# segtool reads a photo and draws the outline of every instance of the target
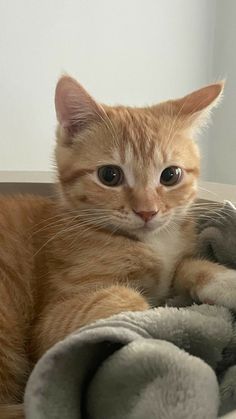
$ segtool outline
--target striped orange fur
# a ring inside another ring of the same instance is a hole
[[[195,248],[195,230],[187,209],[196,197],[199,168],[199,153],[196,143],[192,140],[198,127],[206,120],[210,109],[217,101],[223,88],[221,83],[210,85],[181,99],[169,101],[155,106],[144,108],[112,107],[98,105],[76,81],[66,76],[59,80],[56,91],[56,108],[58,120],[56,158],[58,173],[58,196],[54,199],[29,196],[1,197],[0,203],[0,419],[23,418],[22,407],[24,388],[33,365],[48,348],[82,326],[99,319],[127,310],[144,310],[165,300],[169,293],[176,273],[176,285],[184,292],[195,286],[188,260],[185,266],[184,259],[193,257]],[[122,183],[112,187],[102,182],[97,169],[112,166],[107,173],[114,178],[123,172]],[[171,171],[182,175],[174,185],[167,186],[162,183],[163,172],[167,167],[178,168]],[[200,277],[196,269],[196,282],[201,277],[201,284],[210,281],[219,267],[203,265]]]

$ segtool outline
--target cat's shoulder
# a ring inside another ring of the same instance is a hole
[[[43,214],[50,214],[55,212],[56,206],[54,200],[47,197],[38,196],[34,195],[20,194],[15,195],[0,195],[0,224],[6,224],[9,219],[9,222],[14,220],[17,225],[21,221],[27,221],[43,217]]]

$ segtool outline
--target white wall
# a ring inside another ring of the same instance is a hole
[[[210,130],[209,134],[208,151],[208,163],[207,178],[213,181],[236,184],[236,0],[217,0],[213,62],[212,63],[212,77],[227,77],[224,99],[217,112],[214,124]]]
[[[183,95],[209,81],[214,27],[215,0],[43,0],[0,0],[0,49],[1,53],[0,78],[0,170],[49,170],[51,166],[55,123],[53,99],[56,80],[61,73],[65,71],[78,78],[96,98],[104,102],[137,105],[149,104],[172,97]]]

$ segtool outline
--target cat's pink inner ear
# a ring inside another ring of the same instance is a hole
[[[93,99],[86,91],[77,81],[72,78],[68,76],[63,76],[58,82],[56,87],[55,96],[55,105],[57,117],[59,123],[63,128],[67,128],[71,132],[79,131],[89,125],[90,123],[99,119],[99,114],[101,113],[101,109]]]
[[[191,116],[200,113],[205,110],[209,110],[213,107],[216,106],[219,101],[223,91],[224,87],[224,82],[219,82],[214,84],[209,85],[191,93],[184,97],[175,101],[178,107],[179,115]]]

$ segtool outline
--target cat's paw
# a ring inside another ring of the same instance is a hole
[[[236,270],[227,269],[227,270],[220,272],[216,273],[214,277],[207,283],[198,288],[196,292],[198,299],[203,303],[213,304],[220,305],[226,307],[230,309],[236,310]]]

